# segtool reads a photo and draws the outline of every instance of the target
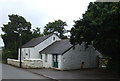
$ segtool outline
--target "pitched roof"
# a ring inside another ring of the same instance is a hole
[[[67,51],[72,48],[73,45],[71,45],[68,39],[66,40],[60,40],[55,42],[46,48],[41,51],[41,53],[46,54],[44,53],[53,54],[63,54]]]
[[[22,48],[26,48],[33,47],[39,44],[54,34],[53,32],[52,34],[51,34],[44,36],[36,38],[31,39],[31,40],[22,46]]]

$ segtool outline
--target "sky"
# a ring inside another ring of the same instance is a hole
[[[54,22],[56,20],[60,19],[65,22],[66,22],[68,26],[65,27],[65,29],[69,30],[73,27],[74,23],[73,21],[75,20],[79,20],[79,18],[82,18],[82,14],[87,10],[87,6],[88,6],[90,2],[93,2],[97,0],[0,0],[0,27],[4,26],[3,25],[3,24],[7,24],[9,22],[8,15],[15,14],[22,16],[29,22],[32,24],[32,29],[36,28],[34,27],[38,27],[42,30],[40,31],[43,32],[43,29],[45,25],[49,22]],[[0,34],[2,34],[3,33],[0,28]],[[1,46],[1,41],[0,44]]]

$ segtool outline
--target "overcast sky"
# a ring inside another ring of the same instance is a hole
[[[82,14],[87,10],[87,7],[90,2],[93,2],[97,0],[0,0],[0,27],[4,24],[8,23],[9,19],[8,21],[8,15],[15,14],[17,14],[24,17],[27,21],[31,22],[32,26],[32,28],[38,27],[42,28],[41,29],[42,32],[44,27],[48,22],[54,22],[52,21],[60,19],[64,21],[69,25],[66,27],[65,28],[69,30],[71,29],[71,28],[74,24],[73,20],[79,20],[77,19],[82,18]],[[1,29],[0,31],[0,35],[2,33]]]

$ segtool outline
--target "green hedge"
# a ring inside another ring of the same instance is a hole
[[[16,50],[8,50],[10,49],[6,50],[7,49],[3,50],[2,57],[2,61],[3,63],[7,63],[7,58],[16,59],[17,59],[17,57],[18,55]]]

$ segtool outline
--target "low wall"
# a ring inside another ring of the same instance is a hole
[[[41,59],[30,59],[28,60],[23,60],[22,63],[22,68],[43,68],[43,63]],[[11,59],[8,58],[7,61],[7,63],[14,66],[19,67],[20,63],[20,61],[19,60]]]
[[[28,60],[24,60],[22,65],[24,69],[25,68],[42,68],[43,67],[43,63],[41,59],[30,59]]]
[[[8,58],[7,61],[8,64],[19,67],[20,63],[19,60],[11,59]],[[23,64],[23,61],[22,62]]]

